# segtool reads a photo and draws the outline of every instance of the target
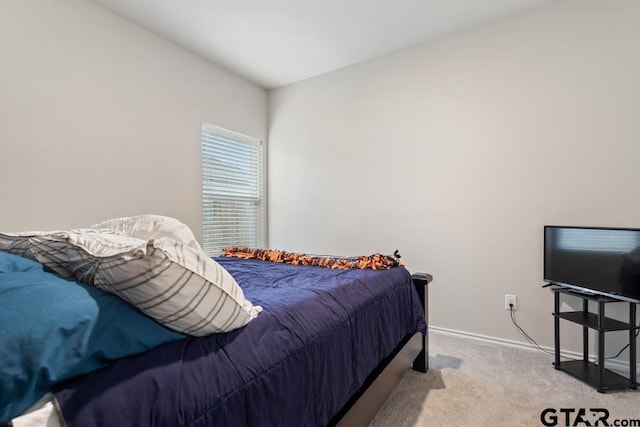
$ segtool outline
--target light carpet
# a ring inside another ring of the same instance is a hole
[[[640,425],[640,390],[613,391],[603,394],[564,372],[555,370],[552,364],[553,356],[536,350],[486,342],[432,331],[430,335],[430,369],[425,375],[411,370],[406,373],[401,382],[385,403],[369,427],[427,426],[431,427],[458,426],[513,426],[576,425],[580,426],[595,425],[595,421],[603,412],[593,413],[590,408],[604,408],[609,412],[608,423],[612,426],[617,419],[619,425]],[[548,412],[543,422],[540,414],[547,408],[553,408],[557,417],[554,425],[553,412]],[[582,419],[576,417],[580,408],[586,409]],[[630,423],[638,419],[638,424]]]

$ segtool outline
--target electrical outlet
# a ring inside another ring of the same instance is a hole
[[[505,309],[510,311],[511,307],[510,307],[512,304],[512,308],[515,312],[517,309],[517,296],[515,295],[509,294],[505,294]]]

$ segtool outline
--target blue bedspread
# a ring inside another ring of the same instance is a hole
[[[302,267],[251,260],[216,258],[236,279],[248,299],[264,308],[263,312],[245,327],[228,333],[196,338],[192,337],[164,345],[145,353],[117,361],[109,367],[66,382],[56,388],[56,397],[69,427],[82,426],[324,426],[362,384],[366,377],[395,347],[405,335],[426,330],[424,315],[409,274],[404,267],[381,271],[363,270],[334,270],[318,267]]]
[[[144,351],[163,343],[183,338],[181,334],[168,330],[120,299],[95,288],[65,279],[43,270],[43,266],[35,261],[0,252],[0,425],[21,413],[51,389],[54,384],[63,380],[95,370],[119,358]]]

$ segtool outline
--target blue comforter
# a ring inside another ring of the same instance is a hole
[[[369,373],[386,357],[406,335],[426,330],[424,316],[409,273],[403,267],[380,271],[364,270],[334,270],[318,267],[303,267],[250,260],[217,258],[242,287],[247,298],[265,309],[260,315],[243,328],[227,333],[195,338],[191,337],[163,345],[146,353],[119,360],[108,367],[66,382],[57,387],[55,395],[68,427],[116,426],[324,426],[360,387]]]
[[[98,289],[65,279],[44,270],[42,264],[0,251],[0,425],[23,412],[59,382],[95,370],[125,356],[142,352],[164,343],[184,338],[181,334],[169,330],[142,314],[131,305],[116,297]]]

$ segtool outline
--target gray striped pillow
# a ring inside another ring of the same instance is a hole
[[[200,336],[230,331],[243,326],[258,315],[262,308],[254,305],[244,297],[244,293],[233,278],[223,267],[200,251],[169,238],[154,239],[147,241],[117,234],[112,231],[80,229],[31,238],[36,259],[54,269],[69,271],[79,280],[93,285],[118,296],[139,308],[142,312],[169,328],[190,335]]]
[[[32,255],[30,237],[41,236],[50,234],[55,232],[49,231],[25,231],[23,232],[6,232],[0,233],[0,251],[7,252],[11,254],[35,260],[34,256]]]
[[[29,241],[34,259],[43,264],[55,272],[65,277],[74,277],[79,281],[89,284],[93,284],[95,273],[102,259],[116,256],[133,257],[143,255],[146,249],[146,241],[123,235],[114,230],[76,229],[65,231],[51,232],[32,236]]]

